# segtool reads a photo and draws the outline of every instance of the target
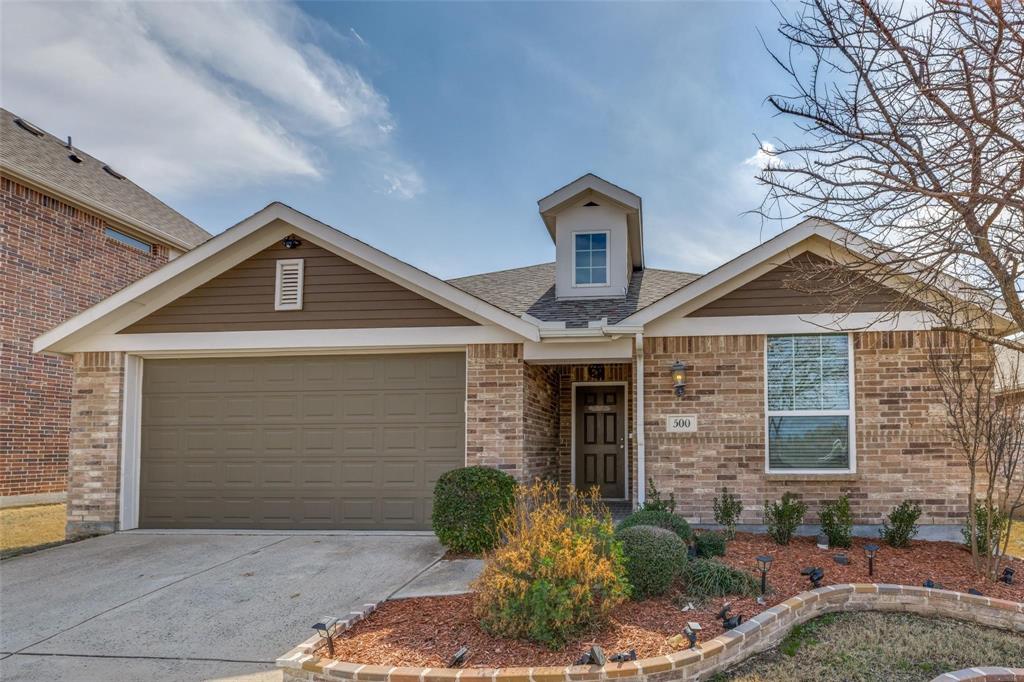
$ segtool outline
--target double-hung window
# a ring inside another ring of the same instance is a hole
[[[574,285],[579,286],[603,286],[608,284],[608,232],[603,232],[574,233]]]
[[[853,423],[853,393],[851,340],[848,334],[768,336],[766,352],[766,412],[767,472],[804,472],[808,473],[851,472],[855,470],[855,443]]]

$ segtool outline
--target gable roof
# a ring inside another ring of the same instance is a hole
[[[116,177],[105,170],[106,164],[75,147],[74,152],[81,162],[71,162],[66,143],[36,127],[41,134],[36,134],[20,126],[12,112],[0,108],[0,170],[19,180],[51,190],[74,203],[88,207],[166,243],[188,250],[208,240],[211,235],[129,179]]]
[[[558,300],[555,296],[555,263],[546,263],[532,266],[470,276],[449,280],[451,284],[518,316],[525,314],[544,322],[565,322],[566,327],[587,327],[588,323],[606,318],[609,324],[614,324],[698,278],[697,274],[650,268],[633,272],[624,299]]]
[[[539,340],[539,333],[535,325],[290,207],[280,202],[274,202],[243,221],[37,338],[34,344],[34,351],[70,352],[75,340],[92,334],[114,333],[158,309],[264,248],[268,243],[293,233],[311,240],[320,246],[472,319],[496,325],[531,340]]]

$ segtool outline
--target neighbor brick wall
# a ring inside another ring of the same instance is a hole
[[[524,363],[524,413],[523,476],[525,480],[539,479],[559,481],[559,376],[557,367]]]
[[[111,532],[117,528],[121,446],[121,419],[124,361],[124,353],[80,353],[73,356],[74,375],[71,393],[70,426],[69,475],[67,499],[67,537],[72,538],[98,533]]]
[[[167,262],[167,250],[159,246],[154,254],[147,254],[104,236],[104,220],[4,177],[0,179],[0,317],[0,496],[64,491],[66,486],[70,397],[72,374],[69,358],[32,354],[33,339]]]
[[[923,504],[922,523],[958,523],[966,510],[966,470],[943,428],[945,414],[927,359],[929,346],[944,346],[949,337],[937,332],[854,333],[857,474],[827,476],[769,475],[764,472],[764,335],[645,338],[645,407],[647,472],[665,492],[674,491],[683,515],[704,522],[713,522],[711,501],[724,485],[740,496],[745,506],[741,523],[761,523],[763,501],[777,499],[790,490],[809,504],[808,523],[815,523],[821,502],[848,494],[857,523],[876,523],[895,505],[907,498]],[[666,434],[665,417],[672,414],[696,414],[699,432],[690,434]],[[674,396],[667,369],[677,358],[689,364],[687,392],[681,399]]]
[[[524,480],[524,422],[523,418],[524,384],[523,344],[476,344],[467,346],[466,441],[467,465],[489,466],[505,471],[519,480]]]

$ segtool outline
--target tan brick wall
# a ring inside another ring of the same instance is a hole
[[[467,347],[466,437],[467,465],[489,466],[505,471],[519,480],[525,480],[523,403],[525,395],[523,349],[522,344],[476,344]]]
[[[524,398],[523,407],[524,413],[523,476],[524,480],[540,479],[557,481],[559,477],[559,376],[557,368],[550,366],[528,364],[524,362]]]
[[[73,366],[69,358],[32,353],[33,339],[167,262],[167,249],[158,245],[151,255],[104,236],[104,220],[4,177],[0,181],[0,307],[0,391],[0,496],[61,492],[65,490],[68,459],[68,437]]]
[[[764,457],[764,335],[645,338],[645,407],[647,472],[665,492],[674,491],[684,515],[702,522],[712,522],[712,499],[725,486],[740,496],[745,506],[742,523],[761,523],[763,501],[777,499],[790,490],[809,503],[808,523],[816,523],[820,502],[849,494],[857,523],[873,524],[904,498],[921,502],[923,509],[922,523],[958,523],[966,510],[966,471],[943,429],[945,415],[927,361],[927,345],[943,345],[947,338],[939,333],[915,332],[879,333],[855,333],[854,339],[857,474],[825,476],[766,475]],[[697,414],[699,431],[692,434],[666,434],[665,417],[672,414]],[[683,398],[675,398],[667,370],[677,358],[689,364],[687,392]]]
[[[121,419],[124,361],[124,353],[80,353],[73,356],[74,374],[71,395],[69,469],[67,501],[67,536],[71,538],[97,533],[111,532],[117,529],[121,446]]]

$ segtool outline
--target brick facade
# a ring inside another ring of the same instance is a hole
[[[34,338],[166,263],[168,253],[158,244],[151,255],[104,236],[105,222],[100,218],[4,177],[0,179],[0,306],[0,448],[0,496],[61,492],[66,488],[72,377],[72,364],[69,358],[32,354]]]
[[[559,446],[560,409],[559,374],[556,367],[524,363],[524,419],[523,472],[525,481],[537,478],[548,480],[558,480],[560,459]]]
[[[116,530],[119,509],[118,496],[120,484],[121,420],[124,362],[124,353],[80,353],[73,356],[74,378],[71,394],[69,472],[67,507],[67,537],[72,538]]]
[[[467,465],[489,466],[505,471],[519,480],[523,480],[526,474],[524,466],[524,365],[522,344],[478,344],[467,346],[466,435]]]
[[[741,523],[760,523],[764,500],[776,500],[789,490],[799,495],[809,506],[807,522],[814,523],[821,503],[848,494],[857,523],[873,524],[905,498],[922,504],[922,523],[959,523],[966,511],[966,470],[944,430],[945,415],[927,359],[929,347],[945,345],[947,336],[936,332],[871,332],[854,334],[856,450],[857,473],[820,476],[765,474],[764,397],[764,336],[669,337],[645,339],[645,415],[647,472],[665,492],[674,491],[684,516],[703,522],[713,522],[711,503],[723,486],[740,496],[745,506]],[[681,399],[674,396],[667,369],[678,358],[689,365],[687,392]],[[697,414],[698,433],[669,434],[664,431],[666,415]]]

